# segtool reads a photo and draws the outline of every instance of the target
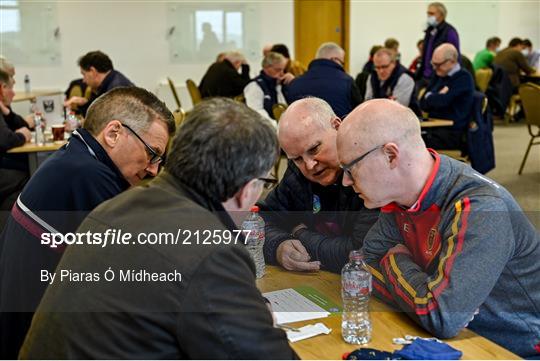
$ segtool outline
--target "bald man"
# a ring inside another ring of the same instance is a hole
[[[282,116],[279,123],[278,136],[281,147],[289,159],[288,167],[281,182],[260,205],[266,222],[266,237],[264,251],[266,263],[279,264],[288,270],[299,271],[315,271],[322,268],[338,273],[348,260],[348,255],[351,250],[360,248],[365,235],[377,219],[378,211],[370,211],[365,208],[361,199],[355,197],[352,189],[341,186],[342,174],[337,156],[335,140],[341,121],[334,113],[329,104],[319,98],[306,98],[293,103]]]
[[[430,128],[423,136],[428,147],[436,149],[457,149],[464,150],[466,146],[464,139],[472,115],[474,84],[471,74],[461,67],[458,61],[458,51],[452,44],[446,43],[436,48],[433,54],[432,64],[436,75],[429,84],[425,93],[420,102],[420,107],[432,117],[452,120],[455,124],[451,127]]]
[[[508,191],[493,181],[481,175],[465,164],[427,149],[421,137],[419,122],[412,111],[393,101],[378,99],[364,103],[353,111],[338,130],[337,145],[339,159],[344,171],[343,184],[352,187],[368,208],[382,207],[381,215],[364,240],[364,257],[373,275],[373,289],[376,296],[400,308],[425,329],[437,337],[448,338],[456,336],[464,326],[524,357],[539,357],[540,326],[540,242],[538,233]]]

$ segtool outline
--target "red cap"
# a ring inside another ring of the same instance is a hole
[[[250,210],[252,212],[259,212],[259,207],[255,205],[256,206],[252,206]]]

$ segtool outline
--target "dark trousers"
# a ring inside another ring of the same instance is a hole
[[[458,150],[462,151],[463,154],[466,154],[466,140],[465,135],[463,131],[444,128],[443,127],[439,128],[427,128],[422,131],[422,136],[427,147],[435,149]]]

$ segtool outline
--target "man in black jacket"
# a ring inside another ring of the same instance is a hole
[[[46,160],[28,182],[12,209],[4,230],[0,237],[0,335],[0,358],[17,359],[17,354],[32,320],[32,316],[48,284],[41,279],[43,272],[54,272],[66,246],[61,246],[41,243],[43,233],[69,233],[75,231],[86,214],[100,204],[136,184],[147,175],[156,175],[171,134],[175,131],[174,118],[165,105],[152,94],[143,89],[132,87],[114,89],[96,100],[89,108],[84,127],[75,131],[67,144]]]
[[[199,84],[199,89],[203,98],[214,97],[227,97],[232,98],[236,96],[241,95],[246,85],[250,82],[249,67],[245,58],[240,52],[228,52],[222,61],[217,61],[210,66]],[[241,73],[237,72],[241,69]]]
[[[348,259],[349,252],[362,246],[364,236],[377,219],[378,211],[367,210],[360,199],[348,188],[341,185],[342,174],[337,156],[336,141],[337,129],[341,122],[332,109],[324,100],[316,98],[307,98],[294,102],[281,117],[279,124],[279,141],[289,160],[288,168],[281,182],[260,205],[266,224],[266,235],[264,251],[266,263],[279,264],[288,270],[303,271],[325,269],[335,272],[339,272]]]
[[[231,216],[249,209],[261,194],[266,175],[276,159],[278,147],[274,128],[256,112],[229,99],[212,99],[197,105],[182,125],[182,137],[175,137],[164,172],[147,187],[137,187],[105,203],[90,214],[78,230],[79,234],[117,229],[139,241],[120,245],[73,245],[68,248],[56,271],[69,270],[73,273],[96,273],[108,278],[91,282],[54,282],[48,290],[38,310],[20,354],[20,358],[59,359],[290,359],[297,357],[289,346],[284,331],[273,327],[272,317],[255,283],[255,266],[243,244],[243,238]],[[133,282],[119,279],[121,272],[130,275],[129,271],[167,276],[167,280]],[[177,243],[149,242],[151,234],[180,234]]]

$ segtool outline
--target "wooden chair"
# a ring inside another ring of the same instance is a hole
[[[201,102],[202,101],[202,97],[200,91],[195,82],[191,79],[187,79],[186,81],[186,85],[189,93],[192,100],[193,106],[194,106]]]
[[[287,105],[285,104],[278,103],[273,105],[272,110],[273,115],[276,122],[279,122],[279,120],[287,108]]]
[[[246,100],[244,94],[241,94],[236,96],[232,99],[237,102],[245,104]]]
[[[490,81],[493,74],[493,70],[490,68],[483,68],[475,71],[475,75],[476,83],[479,89],[484,93],[485,93],[488,87]]]
[[[174,111],[173,114],[175,120],[176,128],[178,129],[181,125],[185,119],[186,115],[185,111],[180,107],[180,108]]]
[[[540,142],[535,142],[535,139],[540,138],[540,86],[532,83],[525,83],[519,87],[519,93],[522,103],[524,109],[526,122],[531,138],[528,145],[518,173],[520,175],[521,175],[531,148],[534,145],[540,145]],[[533,132],[533,127],[537,127],[536,132]]]
[[[178,111],[183,108],[182,107],[179,97],[177,93],[175,85],[172,79],[168,77],[167,76],[167,80],[169,85],[175,101],[177,106],[176,111]]]

